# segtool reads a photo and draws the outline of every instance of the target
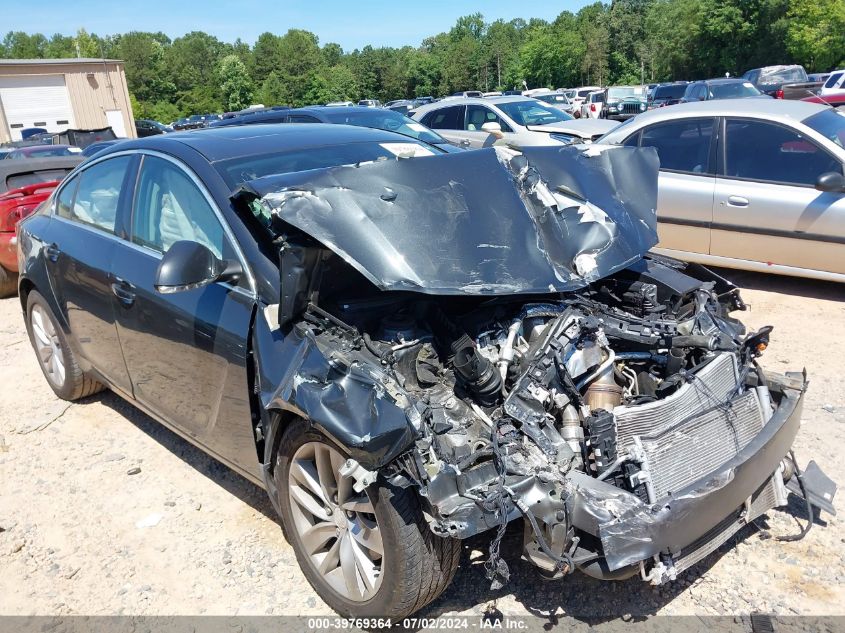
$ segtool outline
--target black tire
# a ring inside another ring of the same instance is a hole
[[[17,292],[18,274],[11,272],[0,266],[0,298],[4,298],[14,296]]]
[[[57,340],[57,347],[62,356],[64,367],[64,380],[59,380],[48,372],[44,364],[39,360],[39,365],[49,385],[60,399],[72,401],[95,394],[105,388],[101,383],[85,375],[79,367],[77,360],[67,341],[62,329],[45,299],[35,290],[31,290],[27,297],[26,324],[28,334],[35,353],[39,355],[38,346],[33,330],[32,320],[33,308],[39,307],[43,316],[51,321]]]
[[[402,489],[380,481],[371,485],[366,491],[374,507],[386,554],[382,562],[382,580],[377,592],[366,602],[352,601],[335,591],[323,578],[305,552],[294,525],[287,482],[292,458],[300,447],[309,442],[318,442],[329,445],[345,454],[343,450],[314,430],[303,420],[296,420],[286,429],[275,457],[274,475],[285,536],[294,549],[299,565],[312,587],[331,608],[344,617],[402,618],[417,611],[438,597],[451,582],[458,567],[461,549],[460,540],[440,537],[432,533],[424,519],[416,492],[410,489]]]

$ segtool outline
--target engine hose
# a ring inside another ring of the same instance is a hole
[[[783,536],[777,536],[775,540],[783,542],[792,542],[801,540],[807,535],[812,527],[814,520],[814,514],[804,482],[803,477],[794,454],[794,450],[790,450],[789,454],[794,467],[794,475],[797,479],[804,499],[808,516],[808,521],[798,534]]]

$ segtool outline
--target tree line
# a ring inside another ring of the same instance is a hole
[[[238,110],[253,103],[303,105],[364,98],[391,99],[444,95],[463,90],[492,90],[589,85],[628,84],[740,74],[749,68],[780,63],[802,63],[810,73],[845,66],[845,2],[841,0],[615,0],[587,5],[576,13],[564,11],[552,22],[535,18],[487,22],[480,12],[459,18],[450,30],[424,39],[419,47],[372,47],[345,51],[336,43],[321,44],[316,33],[294,28],[281,35],[265,32],[251,45],[239,39],[230,44],[198,30],[173,39],[162,33],[140,32],[100,36],[80,29],[75,36],[32,34],[12,30],[3,38],[0,53],[3,58],[105,57],[123,59],[135,116],[170,121],[187,114]]]

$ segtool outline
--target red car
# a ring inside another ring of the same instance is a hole
[[[19,220],[32,213],[39,204],[48,197],[64,176],[83,160],[79,155],[68,157],[56,157],[0,161],[0,297],[8,296],[16,293],[18,264],[15,228]]]
[[[46,200],[60,181],[54,180],[17,188],[0,195],[0,297],[14,294],[16,283],[16,274],[18,269],[17,258],[17,240],[15,230],[17,222],[32,213],[40,203]]]
[[[821,96],[816,95],[811,97],[807,97],[801,100],[813,103],[826,104],[836,107],[845,106],[845,91],[841,91],[832,93]]]

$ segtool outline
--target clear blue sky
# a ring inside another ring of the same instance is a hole
[[[267,31],[281,34],[290,28],[304,28],[317,34],[321,43],[337,42],[347,51],[367,45],[386,46],[419,45],[423,38],[448,30],[459,16],[481,12],[487,20],[535,17],[550,20],[565,10],[576,11],[590,2],[586,0],[537,0],[527,3],[516,0],[425,0],[418,2],[403,0],[309,0],[280,0],[276,2],[253,0],[144,0],[36,0],[0,0],[1,31],[18,30],[28,32],[74,34],[79,27],[101,35],[126,32],[131,30],[162,31],[174,38],[192,30],[202,30],[230,43],[238,37],[252,45],[260,33]]]

